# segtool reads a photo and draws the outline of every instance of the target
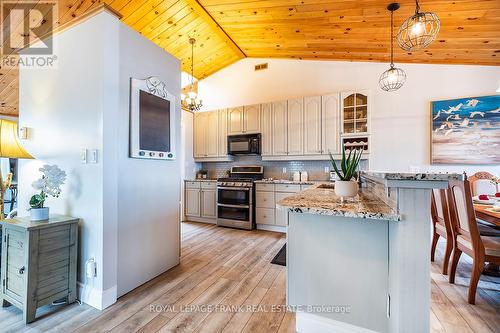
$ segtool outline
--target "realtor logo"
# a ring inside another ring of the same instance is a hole
[[[18,1],[1,1],[1,39],[2,43],[1,50],[3,58],[13,56],[21,50],[23,55],[36,55],[47,56],[53,54],[53,48],[52,35],[58,7],[57,2],[53,0],[45,1],[33,1],[22,0]]]

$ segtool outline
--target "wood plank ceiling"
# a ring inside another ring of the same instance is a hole
[[[58,25],[67,23],[104,2],[120,13],[124,22],[181,60],[183,70],[189,71],[191,51],[188,42],[188,37],[194,37],[198,40],[195,49],[195,76],[201,79],[244,57],[261,57],[363,61],[388,61],[390,48],[389,27],[390,18],[385,6],[391,1],[372,0],[160,0],[59,0],[59,16]],[[423,11],[435,11],[441,19],[441,30],[437,40],[426,50],[409,54],[396,47],[396,63],[432,63],[500,65],[500,0],[456,0],[452,1],[426,0],[420,2]],[[18,115],[18,69],[0,68],[0,114]],[[414,13],[414,0],[401,0],[401,9],[395,13],[395,25],[399,26],[404,19]]]

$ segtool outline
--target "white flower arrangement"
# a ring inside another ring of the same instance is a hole
[[[492,176],[494,177],[492,177],[490,182],[494,185],[496,185],[500,184],[500,177]]]
[[[56,165],[45,165],[38,170],[43,174],[41,178],[37,180],[32,183],[32,187],[36,190],[41,192],[32,196],[30,200],[30,205],[32,209],[37,208],[43,208],[45,200],[49,195],[53,197],[59,197],[61,190],[61,186],[65,183],[66,177],[66,172],[62,170]]]

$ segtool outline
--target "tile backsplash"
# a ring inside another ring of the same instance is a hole
[[[307,171],[309,180],[316,180],[318,181],[329,180],[329,172],[325,172],[325,166],[330,170],[332,169],[330,161],[306,161],[302,160],[298,161],[262,161],[261,156],[236,156],[233,162],[203,162],[201,169],[209,171],[209,178],[216,178],[227,177],[229,170],[234,165],[262,165],[264,168],[264,178],[287,179],[293,179],[293,173],[297,171]],[[366,170],[367,161],[361,161],[360,166],[360,170]],[[283,173],[283,168],[286,168],[286,173]]]

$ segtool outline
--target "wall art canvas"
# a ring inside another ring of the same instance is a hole
[[[431,102],[431,119],[432,123],[431,146],[431,164],[500,164],[500,95],[488,96],[437,101]]]

